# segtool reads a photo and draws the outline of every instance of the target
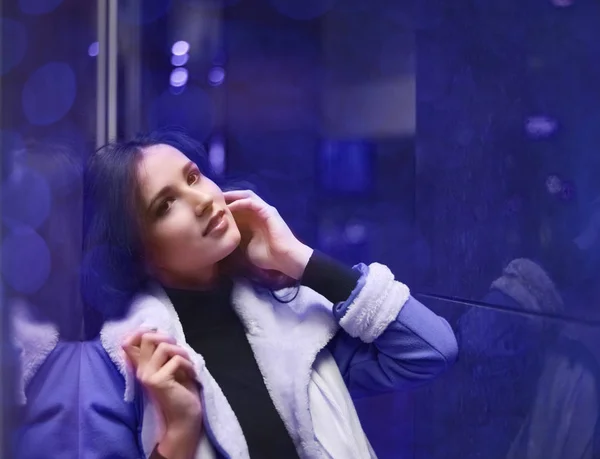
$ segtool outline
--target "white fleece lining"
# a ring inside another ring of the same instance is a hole
[[[370,343],[379,337],[391,322],[395,320],[401,309],[410,297],[410,292],[407,286],[395,280],[393,275],[387,267],[378,263],[374,263],[369,266],[369,270],[365,284],[340,321],[342,327],[351,337],[360,338],[363,342]]]
[[[315,440],[315,436],[308,397],[308,390],[313,364],[319,351],[325,347],[339,328],[333,316],[331,303],[315,292],[307,288],[301,288],[295,300],[288,304],[279,304],[268,297],[268,301],[257,302],[257,298],[251,287],[247,285],[234,292],[233,303],[237,313],[245,324],[251,324],[247,336],[264,379],[266,387],[278,411],[302,458],[313,458],[322,457],[324,453],[320,444]]]
[[[25,301],[20,299],[11,301],[10,308],[12,319],[12,338],[13,344],[20,355],[19,359],[20,373],[20,377],[17,381],[17,394],[19,403],[25,405],[27,401],[25,392],[26,388],[39,368],[58,343],[59,337],[59,333],[57,328],[54,324],[38,322],[34,320],[29,311],[29,307]]]
[[[252,286],[244,282],[237,282],[232,293],[233,306],[245,326],[248,339],[270,395],[302,458],[311,459],[328,456],[321,444],[317,441],[311,416],[309,398],[309,386],[316,356],[326,345],[339,329],[332,312],[332,304],[319,294],[305,287],[301,287],[297,298],[289,304],[281,304],[268,295],[259,294]],[[101,333],[101,342],[126,381],[125,400],[133,400],[135,383],[134,376],[128,369],[120,346],[125,336],[141,327],[155,328],[174,337],[192,358],[201,387],[207,426],[216,442],[231,458],[248,459],[249,455],[245,439],[238,421],[221,390],[206,368],[203,358],[192,350],[186,341],[181,324],[173,306],[162,289],[154,289],[153,294],[140,295],[134,302],[127,317],[118,322],[107,323]],[[374,340],[397,315],[409,296],[408,287],[395,281],[388,269],[381,265],[372,264],[365,284],[351,305],[342,322],[342,326],[367,342]],[[146,400],[142,431],[145,454],[150,452],[160,437],[160,419],[150,400]],[[201,459],[200,447],[195,457]]]

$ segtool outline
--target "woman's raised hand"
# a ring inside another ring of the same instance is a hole
[[[198,384],[195,378],[195,371],[188,354],[171,337],[153,331],[141,330],[128,337],[122,345],[130,363],[134,368],[138,379],[150,397],[161,410],[165,424],[165,433],[158,445],[157,451],[163,456],[169,459],[187,459],[192,458],[199,442],[202,428],[202,407]]]

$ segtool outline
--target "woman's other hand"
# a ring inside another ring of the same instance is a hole
[[[238,224],[242,237],[242,247],[251,263],[261,269],[278,271],[296,280],[300,279],[312,254],[313,250],[298,240],[274,207],[269,205],[252,191],[247,190],[224,192],[224,196],[229,208]]]
[[[165,431],[157,450],[161,455],[169,459],[188,459],[193,457],[200,439],[202,427],[202,406],[198,386],[195,379],[195,370],[186,351],[176,345],[175,340],[163,334],[149,331],[138,331],[123,342],[123,348],[130,362],[135,369],[137,378],[161,411],[165,422]]]

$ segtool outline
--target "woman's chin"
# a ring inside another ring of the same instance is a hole
[[[241,241],[241,235],[237,227],[238,226],[232,226],[228,232],[224,235],[221,241],[223,253],[223,258],[225,258],[235,251],[240,245]]]

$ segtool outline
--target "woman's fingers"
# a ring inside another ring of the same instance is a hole
[[[236,200],[228,204],[228,208],[233,212],[247,210],[251,210],[257,211],[263,210],[265,206],[255,200],[250,198],[241,198],[243,199]]]
[[[233,190],[231,191],[227,191],[223,192],[224,197],[226,202],[230,203],[236,200],[253,197],[259,197],[253,191],[249,190]]]
[[[160,369],[160,370],[147,377],[143,383],[151,387],[158,387],[168,381],[174,379],[178,379],[178,376],[183,374],[193,380],[195,379],[195,371],[192,363],[181,355],[175,355],[168,360]]]
[[[163,369],[165,365],[176,357],[181,358],[189,363],[185,368],[178,370],[177,374],[173,373],[170,377],[182,381],[188,378],[195,379],[195,372],[188,353],[184,349],[177,345],[175,339],[165,334],[154,331],[143,330],[139,330],[125,339],[123,343],[123,349],[136,370],[137,378],[145,385],[155,385],[163,381],[165,376]]]
[[[227,204],[228,208],[232,213],[245,212],[249,212],[265,221],[274,216],[278,215],[277,210],[263,201],[255,195],[234,200]]]
[[[155,332],[147,333],[142,335],[140,347],[140,363],[144,363],[149,362],[156,349],[160,343],[166,343],[175,344],[176,342],[173,338],[165,334]]]
[[[245,200],[249,200],[262,207],[268,208],[272,207],[267,203],[259,196],[254,192],[250,190],[237,190],[233,191],[228,191],[223,193],[225,200],[227,204],[231,204],[238,201]]]
[[[151,357],[145,366],[144,370],[153,373],[158,372],[169,359],[178,355],[189,361],[191,361],[187,352],[179,346],[165,342],[160,342]]]
[[[142,336],[146,333],[156,332],[156,329],[152,328],[142,328],[138,330],[128,335],[127,335],[123,341],[123,346],[134,347],[139,347],[141,343]]]
[[[142,329],[128,336],[123,342],[122,346],[130,362],[137,368],[143,362],[148,362],[152,356],[157,346],[163,342],[173,344],[177,343],[172,337],[152,330]]]

